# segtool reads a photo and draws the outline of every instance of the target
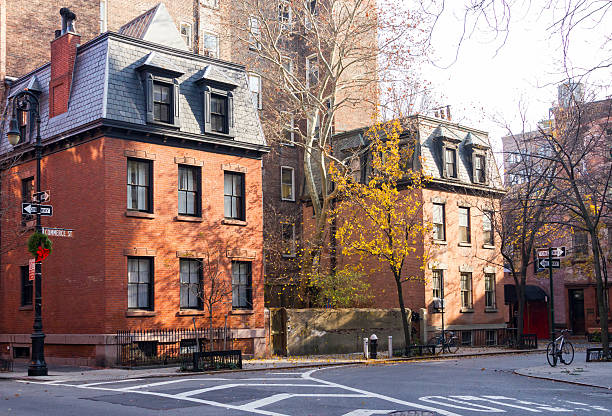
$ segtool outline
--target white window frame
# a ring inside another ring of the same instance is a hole
[[[248,19],[248,48],[251,50],[261,50],[261,44],[260,40],[261,34],[261,22],[257,16],[250,15]],[[257,22],[257,30],[254,30],[253,22]]]
[[[216,9],[219,7],[218,2],[218,0],[200,0],[200,2],[203,6],[211,8]]]
[[[251,89],[251,79],[253,78],[257,78],[258,80],[257,84],[258,86],[258,90],[257,92],[258,96],[257,100],[257,104],[253,103],[255,105],[256,109],[262,109],[262,79],[260,75],[256,73],[250,72],[248,74],[248,82],[249,90],[251,94],[251,98],[253,102],[253,94],[256,92]]]
[[[282,201],[286,201],[295,202],[295,171],[293,167],[285,166],[281,166],[280,169],[280,175],[281,195],[281,199]],[[283,197],[283,185],[286,185],[283,181],[283,171],[285,170],[290,170],[291,172],[291,192],[289,197]]]
[[[307,30],[313,29],[312,28],[312,23],[310,18],[311,14],[314,17],[318,15],[318,11],[316,3],[316,0],[305,0],[304,5],[305,14],[304,19],[304,25]],[[311,8],[311,6],[314,1],[315,5],[314,9]]]
[[[283,113],[282,117],[287,117],[289,118],[288,122],[283,123],[283,128],[282,139],[284,139],[284,132],[289,131],[290,133],[290,137],[289,141],[285,140],[281,140],[281,145],[287,146],[291,146],[291,147],[295,146],[295,115],[288,113]]]
[[[219,40],[220,42],[219,34],[211,31],[203,31],[202,34],[202,49],[203,55],[205,51],[209,52],[208,56],[210,56],[214,58],[219,58],[220,54],[220,49]],[[205,40],[206,36],[210,36],[216,38],[216,49],[213,51],[210,50],[205,48],[206,43]],[[212,52],[212,54],[209,53]]]
[[[278,0],[278,17],[279,25],[282,30],[291,30],[293,18],[293,14],[291,5],[289,0]],[[285,19],[285,10],[287,10],[287,19]]]
[[[283,249],[282,252],[282,257],[290,258],[296,256],[296,246],[295,227],[295,223],[281,222],[281,243],[285,242],[283,230],[284,225],[285,226],[291,226],[292,235],[291,240],[291,250],[287,252],[286,253]]]
[[[281,56],[281,63],[283,67],[289,74],[293,74],[293,60],[291,57],[287,56]],[[288,64],[286,67],[285,62],[288,62]]]
[[[484,273],[485,280],[485,309],[490,310],[494,310],[497,308],[496,291],[496,277],[495,273]],[[491,293],[491,301],[492,305],[487,305],[487,292]],[[491,283],[490,285],[486,285],[489,280]],[[487,288],[491,285],[492,287]]]
[[[316,71],[316,75],[317,83],[313,85],[318,84],[319,80],[318,58],[317,54],[313,54],[306,57],[305,65],[306,71],[306,88],[309,88],[313,86],[310,82],[311,74],[311,73],[314,69]],[[313,66],[311,63],[313,57],[315,62],[316,60],[316,65]]]
[[[185,43],[188,48],[191,49],[193,44],[193,27],[192,23],[181,21],[179,25],[179,32],[183,40],[187,39]],[[185,27],[189,28],[189,35],[187,36],[182,33],[183,27]]]

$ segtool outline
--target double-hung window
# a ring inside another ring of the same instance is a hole
[[[279,0],[278,7],[278,18],[281,30],[291,30],[292,15],[292,11],[291,6],[288,0]]]
[[[486,181],[485,159],[485,155],[474,155],[473,157],[474,171],[473,169],[474,181],[476,183],[485,183]]]
[[[461,305],[461,309],[472,309],[473,305],[472,300],[472,274],[468,272],[462,272],[460,276]]]
[[[306,57],[306,87],[309,88],[316,85],[319,81],[319,77],[318,58],[316,54]]]
[[[261,77],[258,75],[253,73],[249,73],[248,76],[249,85],[249,89],[251,93],[251,97],[253,104],[256,109],[262,109],[262,95],[261,97],[262,90]]]
[[[201,295],[202,273],[202,259],[180,259],[180,307],[184,309],[202,309]]]
[[[435,203],[433,205],[433,232],[435,240],[445,240],[445,204]]]
[[[152,165],[151,161],[135,159],[128,159],[127,164],[127,209],[135,211],[152,212],[152,182],[151,177]]]
[[[434,298],[438,298],[442,299],[443,292],[442,291],[442,270],[432,270],[432,297]]]
[[[257,50],[261,49],[261,45],[260,41],[261,33],[260,22],[258,18],[254,16],[250,16],[248,21],[249,23],[248,44],[250,50]]]
[[[210,32],[203,32],[202,41],[203,48],[202,53],[207,56],[217,58],[219,57],[219,37],[217,34]]]
[[[172,94],[170,85],[154,82],[153,87],[154,120],[160,122],[167,123],[171,123],[172,117]]]
[[[180,24],[180,32],[181,36],[185,43],[188,48],[191,49],[192,45],[192,23],[182,22]]]
[[[294,169],[290,167],[282,166],[281,169],[281,199],[285,201],[295,201],[294,182]]]
[[[446,177],[453,178],[457,178],[457,150],[454,148],[447,147],[444,149],[445,157],[445,171]]]
[[[153,310],[153,282],[152,259],[145,257],[128,257],[128,308],[133,309],[144,309]]]
[[[29,177],[31,178],[26,178],[22,180],[22,202],[25,203],[32,202],[34,193],[34,177]],[[26,226],[27,222],[33,219],[33,214],[22,214],[22,226]]]
[[[21,306],[27,306],[32,305],[33,301],[33,281],[29,280],[29,266],[20,266],[21,291]]]
[[[210,103],[211,131],[219,133],[227,133],[228,119],[228,101],[227,96],[220,95],[212,93],[210,99]]]
[[[232,81],[213,69],[209,69],[202,78],[195,82],[203,86],[204,114],[204,132],[210,134],[220,134],[230,136],[235,136],[234,123],[234,100],[232,91],[238,86]]]
[[[290,146],[294,146],[295,140],[295,116],[292,114],[285,113],[282,115],[284,124],[283,126],[282,137],[283,141],[280,143],[283,145]]]
[[[245,220],[245,209],[244,192],[245,186],[244,181],[245,177],[244,173],[226,171],[224,174],[224,215],[226,219]]]
[[[459,207],[458,211],[459,219],[459,243],[471,243],[470,226],[470,208],[466,207]]]
[[[583,231],[575,231],[573,235],[573,247],[574,255],[579,256],[587,256],[589,252],[588,247],[588,234]]]
[[[484,245],[494,246],[493,217],[493,211],[484,211],[482,218],[483,235]]]
[[[251,263],[249,262],[234,261],[232,264],[232,309],[252,309],[252,276]]]
[[[200,203],[200,173],[201,169],[197,166],[179,165],[178,168],[178,215],[197,216],[201,216]]]
[[[491,273],[485,273],[485,309],[496,309],[495,286],[495,274]]]

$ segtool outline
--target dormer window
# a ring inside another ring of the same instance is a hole
[[[156,124],[179,128],[180,126],[180,115],[179,108],[180,90],[178,78],[183,75],[183,72],[177,68],[170,62],[159,56],[155,52],[151,52],[146,58],[144,62],[137,68],[142,74],[145,86],[146,118],[147,123]]]
[[[237,84],[223,75],[220,71],[209,65],[204,71],[203,75],[196,83],[203,85],[204,129],[204,133],[230,136],[234,136],[233,97],[232,91],[237,87]]]
[[[457,149],[452,147],[444,147],[444,156],[445,176],[451,178],[457,178]]]
[[[485,183],[486,181],[485,159],[484,155],[476,154],[473,156],[474,176],[474,183]]]
[[[153,96],[154,116],[154,120],[159,122],[168,123],[172,123],[172,97],[171,86],[167,84],[163,84],[158,82],[153,82]]]

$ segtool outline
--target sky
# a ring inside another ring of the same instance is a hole
[[[432,36],[431,62],[422,66],[421,75],[432,83],[433,93],[442,105],[451,105],[451,111],[454,121],[487,131],[495,151],[501,151],[501,137],[509,134],[506,125],[515,133],[522,132],[522,119],[525,118],[529,129],[533,129],[538,121],[547,118],[549,109],[557,99],[557,84],[567,78],[562,61],[563,53],[559,34],[550,29],[551,21],[560,15],[560,10],[541,9],[544,1],[533,0],[530,7],[517,7],[512,10],[512,18],[507,37],[504,42],[504,34],[495,34],[482,23],[462,44],[457,55],[458,45],[464,23],[463,14],[464,0],[446,1],[446,9],[439,20]],[[598,21],[587,20],[573,33],[568,56],[574,77],[581,67],[590,67],[612,55],[611,50],[602,47],[606,36],[610,36],[612,25],[612,16],[605,15],[603,19]],[[609,84],[612,78],[610,69],[603,69],[583,79],[587,91],[594,91],[594,97],[600,99],[610,95],[610,90],[598,86]],[[571,2],[571,0],[558,0],[558,4]]]

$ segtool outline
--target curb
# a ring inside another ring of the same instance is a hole
[[[612,387],[608,387],[592,384],[575,381],[557,379],[548,377],[534,375],[522,374],[518,372],[520,370],[514,370],[513,373],[520,376],[536,379],[545,380],[563,383],[581,386],[587,387],[600,388],[598,389],[612,390]]]
[[[430,356],[408,357],[404,358],[402,357],[387,359],[378,359],[358,360],[342,362],[337,362],[315,363],[299,365],[281,365],[272,367],[247,369],[221,370],[198,372],[182,372],[158,374],[136,375],[131,375],[121,379],[125,380],[135,378],[143,379],[156,378],[185,377],[197,375],[205,375],[236,373],[299,369],[323,367],[334,367],[354,365],[380,365],[407,362],[436,361],[485,356],[538,353],[544,351],[544,349],[537,349],[535,350],[518,350],[463,354],[439,356],[434,355]],[[0,377],[0,380],[39,381],[53,381],[62,376],[60,375],[48,376],[44,378],[32,377]]]

